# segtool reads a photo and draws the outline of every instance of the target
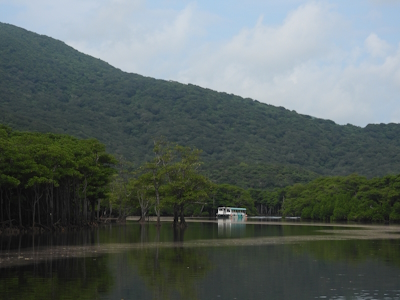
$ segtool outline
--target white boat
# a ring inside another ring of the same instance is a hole
[[[243,219],[247,217],[246,210],[246,208],[225,207],[218,207],[217,218],[234,218]]]

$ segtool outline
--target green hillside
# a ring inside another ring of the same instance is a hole
[[[0,23],[0,122],[18,130],[65,133],[84,138],[96,137],[118,158],[122,156],[133,161],[138,166],[152,157],[153,138],[163,136],[173,142],[202,149],[205,168],[209,176],[218,183],[226,182],[244,187],[267,188],[309,181],[320,175],[346,175],[354,172],[370,177],[400,172],[400,124],[369,125],[363,129],[352,125],[340,126],[331,121],[314,118],[279,107],[263,104],[253,100],[190,85],[150,78],[123,72],[98,59],[80,53],[62,42],[10,25]]]

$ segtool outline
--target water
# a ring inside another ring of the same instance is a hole
[[[110,226],[78,233],[53,235],[0,237],[0,299],[202,299],[400,299],[400,227],[390,226],[345,227],[338,225],[268,222],[246,222],[234,223],[226,222],[191,222],[186,230],[173,230],[169,223],[164,223],[159,233],[153,222],[144,226],[131,222],[124,226]]]

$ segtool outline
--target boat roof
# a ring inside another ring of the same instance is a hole
[[[218,207],[218,209],[223,208],[231,209],[242,210],[246,210],[246,208],[242,208],[230,207]]]

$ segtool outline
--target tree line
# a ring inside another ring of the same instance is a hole
[[[105,151],[105,146],[95,139],[78,139],[67,135],[24,132],[14,131],[5,125],[0,125],[0,227],[40,227],[52,230],[59,226],[83,226],[99,220],[102,215],[124,219],[127,215],[140,214],[142,222],[148,215],[155,215],[159,226],[161,215],[173,216],[173,226],[186,226],[185,216],[201,216],[214,217],[218,206],[246,207],[248,214],[298,216],[304,219],[341,221],[400,222],[400,175],[390,175],[380,178],[368,179],[362,176],[356,175],[317,178],[309,183],[299,184],[273,190],[247,189],[228,184],[218,184],[209,179],[206,172],[202,169],[201,150],[183,146],[161,139],[154,141],[152,158],[139,167],[135,169],[121,159],[120,161]]]
[[[127,215],[139,213],[143,221],[148,214],[156,215],[160,225],[160,215],[174,215],[174,226],[186,226],[185,215],[202,215],[215,216],[215,211],[218,205],[247,207],[249,212],[254,213],[255,209],[250,193],[244,189],[226,184],[216,185],[201,172],[201,150],[182,146],[162,140],[154,141],[153,158],[136,169],[128,168],[130,164],[116,158],[105,151],[105,146],[95,139],[78,139],[74,137],[60,134],[23,132],[15,131],[5,125],[0,125],[0,227],[42,228],[52,230],[58,227],[75,226],[83,226],[100,220],[101,216],[124,219]]]
[[[132,178],[124,178],[120,174],[115,177],[111,185],[115,187],[112,194],[115,206],[126,208],[118,211],[128,214],[130,208],[138,207],[140,211],[140,221],[145,221],[146,216],[153,215],[157,216],[157,225],[160,225],[160,218],[161,214],[173,216],[173,226],[186,227],[185,216],[204,216],[215,217],[217,206],[235,206],[246,207],[250,213],[255,213],[254,202],[249,191],[238,187],[226,184],[214,184],[201,170],[202,163],[200,159],[201,150],[194,148],[186,147],[163,140],[156,140],[154,144],[153,154],[154,158],[143,165],[134,172]]]
[[[7,127],[0,124],[0,221],[2,225],[25,227],[36,226],[52,229],[56,226],[84,225],[95,220],[95,207],[99,200],[107,197],[108,185],[115,171],[112,166],[116,163],[115,157],[105,152],[105,146],[95,139],[81,140],[67,135],[34,133],[13,131]]]
[[[352,221],[375,222],[400,222],[400,175],[390,175],[380,178],[366,179],[368,178],[355,174],[347,176],[340,176],[319,178],[307,184],[297,184],[274,192],[272,199],[282,203],[282,214],[288,216],[301,216],[302,219],[307,219],[329,221]]]

